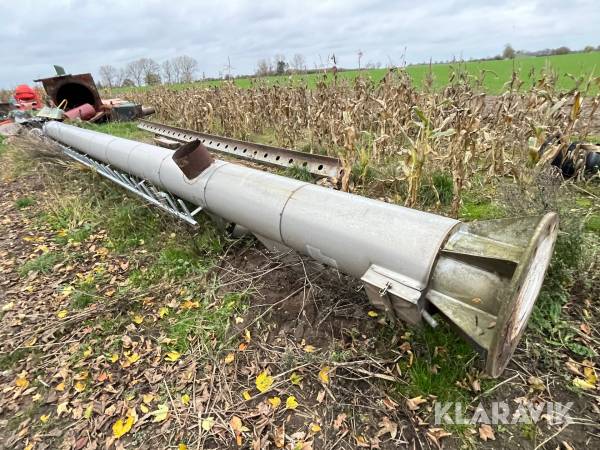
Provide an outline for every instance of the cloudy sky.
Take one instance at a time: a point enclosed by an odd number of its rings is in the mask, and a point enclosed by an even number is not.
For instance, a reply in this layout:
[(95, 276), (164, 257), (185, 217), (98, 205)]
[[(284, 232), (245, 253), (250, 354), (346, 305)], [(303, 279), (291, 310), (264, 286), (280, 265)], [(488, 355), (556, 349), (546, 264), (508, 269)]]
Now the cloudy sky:
[(335, 52), (340, 67), (356, 67), (359, 48), (364, 54), (363, 63), (398, 64), (451, 59), (489, 56), (500, 53), (505, 43), (510, 42), (515, 48), (532, 50), (565, 45), (575, 49), (589, 45), (600, 46), (600, 5), (597, 0), (443, 0), (417, 1), (382, 0), (223, 0), (210, 2), (194, 0), (148, 1), (122, 0), (1, 0), (0, 5), (0, 87), (9, 87), (53, 74), (52, 64), (63, 65), (70, 73), (89, 72), (96, 74), (100, 65), (109, 64), (119, 67), (141, 57), (150, 57), (160, 62), (177, 55), (187, 54), (199, 60), (199, 75), (218, 76), (230, 57), (233, 74), (253, 73), (259, 59), (283, 53), (290, 58), (296, 53), (304, 55), (308, 66), (313, 67)]

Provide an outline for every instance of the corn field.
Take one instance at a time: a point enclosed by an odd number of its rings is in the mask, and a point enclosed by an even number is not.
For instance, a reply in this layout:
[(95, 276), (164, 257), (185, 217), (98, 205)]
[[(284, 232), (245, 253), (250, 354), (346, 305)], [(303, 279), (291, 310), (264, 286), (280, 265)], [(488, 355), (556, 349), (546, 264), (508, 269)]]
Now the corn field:
[[(451, 181), (450, 215), (457, 216), (462, 194), (474, 178), (511, 177), (518, 179), (530, 175), (534, 169), (546, 163), (571, 142), (585, 140), (588, 135), (600, 132), (596, 113), (600, 103), (600, 96), (592, 97), (585, 95), (592, 84), (600, 82), (600, 78), (587, 80), (568, 93), (556, 90), (557, 74), (544, 73), (528, 83), (533, 88), (523, 89), (524, 83), (515, 73), (502, 95), (489, 97), (483, 91), (484, 72), (476, 79), (459, 71), (452, 73), (444, 90), (434, 90), (432, 78), (417, 88), (402, 69), (393, 69), (379, 83), (360, 76), (353, 82), (319, 82), (314, 90), (297, 83), (270, 85), (256, 82), (247, 90), (226, 82), (218, 87), (195, 87), (179, 90), (160, 87), (130, 93), (129, 99), (158, 108), (154, 120), (190, 129), (254, 141), (268, 137), (272, 144), (340, 157), (345, 169), (342, 179), (337, 180), (343, 190), (358, 190), (412, 207), (418, 206), (422, 186), (436, 174), (445, 174)], [(538, 150), (546, 140), (559, 132), (562, 137), (539, 161)]]

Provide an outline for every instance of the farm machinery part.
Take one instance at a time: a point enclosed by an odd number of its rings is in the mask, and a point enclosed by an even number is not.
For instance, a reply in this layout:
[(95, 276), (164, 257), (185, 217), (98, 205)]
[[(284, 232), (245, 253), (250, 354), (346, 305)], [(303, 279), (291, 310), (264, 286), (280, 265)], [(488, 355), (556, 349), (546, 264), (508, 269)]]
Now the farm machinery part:
[(339, 159), (327, 156), (313, 154), (282, 148), (238, 140), (194, 131), (144, 120), (139, 120), (138, 128), (148, 131), (168, 139), (180, 142), (190, 142), (198, 139), (209, 150), (243, 159), (264, 163), (285, 168), (294, 166), (304, 168), (313, 175), (332, 178), (340, 176), (342, 168)]
[(55, 107), (47, 109), (41, 117), (60, 119), (64, 117), (70, 119), (80, 118), (81, 120), (94, 122), (103, 120), (120, 121), (129, 121), (155, 113), (153, 108), (147, 107), (120, 99), (101, 99), (92, 75), (88, 73), (80, 74), (66, 74), (63, 68), (59, 66), (54, 66), (57, 72), (56, 76), (40, 79), (34, 81), (41, 82), (47, 95)]
[(566, 179), (580, 174), (587, 175), (592, 175), (597, 174), (600, 170), (600, 145), (591, 143), (579, 142), (567, 143), (559, 132), (547, 138), (538, 150), (538, 156), (548, 158), (550, 163), (561, 170), (562, 174)]
[(467, 223), (335, 190), (212, 158), (200, 141), (196, 140), (175, 152), (156, 146), (124, 139), (55, 122), (48, 122), (43, 133), (62, 144), (66, 153), (146, 199), (151, 197), (165, 209), (192, 223), (194, 215), (201, 210), (231, 226), (234, 232), (250, 232), (273, 251), (296, 251), (363, 281), (368, 298), (391, 317), (417, 325), (425, 323), (436, 327), (438, 314), (456, 329), (486, 358), (485, 369), (490, 376), (498, 377), (508, 363), (523, 333), (549, 264), (558, 230), (557, 214)]

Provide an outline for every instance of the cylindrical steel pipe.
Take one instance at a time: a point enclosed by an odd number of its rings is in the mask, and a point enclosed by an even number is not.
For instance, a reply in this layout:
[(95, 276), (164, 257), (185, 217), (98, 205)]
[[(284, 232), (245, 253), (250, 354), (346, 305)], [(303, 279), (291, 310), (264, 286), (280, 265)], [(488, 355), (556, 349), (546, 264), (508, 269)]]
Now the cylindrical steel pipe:
[[(413, 324), (436, 323), (431, 314), (438, 313), (460, 331), (486, 358), (486, 372), (497, 377), (507, 364), (522, 334), (540, 289), (558, 231), (557, 214), (549, 213), (541, 217), (525, 217), (463, 224), (456, 220), (330, 189), (223, 161), (216, 160), (210, 164), (211, 158), (204, 155), (202, 162), (210, 165), (192, 179), (188, 179), (174, 160), (172, 151), (152, 145), (124, 139), (51, 121), (43, 127), (46, 135), (94, 159), (141, 178), (204, 209), (209, 213), (254, 234), (269, 248), (292, 249), (362, 280), (371, 302), (386, 311), (390, 317), (400, 318)], [(183, 159), (190, 158), (196, 150), (180, 149)]]
[(152, 145), (124, 139), (51, 121), (45, 127), (45, 134), (98, 160), (109, 163), (114, 167), (147, 180), (156, 185), (230, 222), (238, 224), (263, 237), (282, 244), (356, 277), (361, 277), (373, 263), (404, 276), (403, 282), (410, 288), (421, 291), (427, 286), (432, 266), (440, 248), (450, 232), (460, 222), (452, 219), (334, 190), (240, 165), (218, 161), (193, 180), (188, 180), (172, 159), (173, 151)]

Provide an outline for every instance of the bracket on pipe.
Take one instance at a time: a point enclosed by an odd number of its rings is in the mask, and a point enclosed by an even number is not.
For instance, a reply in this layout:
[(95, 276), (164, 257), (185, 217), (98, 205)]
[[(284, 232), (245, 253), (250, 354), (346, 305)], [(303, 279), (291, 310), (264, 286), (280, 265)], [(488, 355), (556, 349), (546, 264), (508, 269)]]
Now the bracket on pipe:
[(167, 192), (161, 191), (146, 180), (139, 179), (110, 167), (110, 165), (100, 162), (84, 154), (78, 152), (64, 145), (60, 145), (65, 155), (78, 162), (94, 170), (101, 175), (140, 197), (149, 203), (197, 228), (198, 224), (194, 217), (202, 210), (202, 207), (198, 207), (191, 212), (184, 201)]

